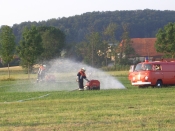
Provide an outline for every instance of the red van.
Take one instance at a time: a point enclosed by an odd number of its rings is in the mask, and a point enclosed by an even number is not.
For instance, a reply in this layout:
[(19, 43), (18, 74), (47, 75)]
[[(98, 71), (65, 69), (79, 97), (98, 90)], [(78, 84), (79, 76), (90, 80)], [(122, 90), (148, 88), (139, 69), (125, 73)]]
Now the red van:
[(146, 61), (147, 62), (143, 62), (136, 65), (135, 67), (133, 66), (130, 67), (128, 79), (130, 80), (132, 85), (142, 87), (146, 87), (150, 86), (155, 87), (153, 86), (162, 87), (164, 85), (175, 85), (175, 61), (168, 61), (170, 62), (164, 61), (154, 61), (150, 62)]

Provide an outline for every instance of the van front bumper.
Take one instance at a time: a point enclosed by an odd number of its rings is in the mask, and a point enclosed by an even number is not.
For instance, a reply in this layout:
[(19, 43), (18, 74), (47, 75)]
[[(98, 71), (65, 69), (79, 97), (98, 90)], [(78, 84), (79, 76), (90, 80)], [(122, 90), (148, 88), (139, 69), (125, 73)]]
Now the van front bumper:
[(139, 81), (135, 82), (132, 82), (132, 85), (138, 86), (141, 85), (151, 85), (151, 82), (146, 82)]

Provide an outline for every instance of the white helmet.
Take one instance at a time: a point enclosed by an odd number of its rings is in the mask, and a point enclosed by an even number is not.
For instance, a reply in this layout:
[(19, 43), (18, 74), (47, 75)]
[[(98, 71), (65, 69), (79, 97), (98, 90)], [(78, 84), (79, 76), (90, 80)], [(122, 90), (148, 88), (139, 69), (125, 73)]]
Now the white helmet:
[(80, 69), (82, 69), (82, 70), (86, 71), (86, 69), (84, 67)]
[(43, 65), (43, 67), (46, 67), (46, 65)]

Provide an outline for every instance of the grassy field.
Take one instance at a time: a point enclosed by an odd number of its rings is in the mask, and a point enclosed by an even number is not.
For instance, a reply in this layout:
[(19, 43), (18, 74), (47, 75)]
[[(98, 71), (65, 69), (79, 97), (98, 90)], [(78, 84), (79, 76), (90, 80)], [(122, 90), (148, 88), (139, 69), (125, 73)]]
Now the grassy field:
[[(113, 89), (94, 91), (81, 91), (73, 90), (72, 86), (74, 86), (78, 83), (73, 82), (67, 83), (62, 82), (50, 83), (43, 83), (41, 84), (33, 82), (37, 74), (32, 74), (32, 79), (28, 80), (27, 75), (22, 70), (18, 71), (19, 67), (15, 73), (14, 69), (11, 74), (15, 80), (11, 81), (5, 80), (7, 77), (4, 70), (0, 69), (0, 75), (4, 76), (0, 78), (0, 130), (5, 131), (81, 131), (151, 131), (175, 131), (175, 99), (173, 99), (175, 94), (175, 87), (153, 88), (149, 88), (141, 89), (130, 85), (130, 83), (127, 78), (127, 71), (106, 72), (108, 73), (120, 81), (127, 89)], [(66, 90), (57, 90), (57, 88), (62, 88)]]

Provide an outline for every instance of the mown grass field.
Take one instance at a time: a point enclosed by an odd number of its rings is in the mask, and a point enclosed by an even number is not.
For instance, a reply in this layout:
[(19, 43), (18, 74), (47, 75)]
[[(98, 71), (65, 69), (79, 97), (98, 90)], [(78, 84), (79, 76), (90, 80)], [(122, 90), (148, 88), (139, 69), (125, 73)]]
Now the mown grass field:
[[(32, 73), (30, 81), (27, 79), (27, 74), (22, 71), (16, 70), (12, 70), (16, 73), (11, 73), (12, 81), (6, 81), (7, 76), (6, 71), (0, 69), (0, 115), (0, 130), (5, 131), (81, 131), (175, 131), (175, 125), (175, 87), (153, 88), (148, 88), (142, 89), (131, 86), (128, 80), (126, 71), (107, 72), (120, 81), (127, 89), (113, 89), (94, 91), (81, 91), (73, 90), (72, 86), (76, 82), (64, 83), (59, 82), (57, 83), (44, 83), (40, 84), (33, 82), (37, 75)], [(56, 88), (63, 88), (66, 90), (57, 90)], [(53, 89), (49, 90), (43, 88)]]

